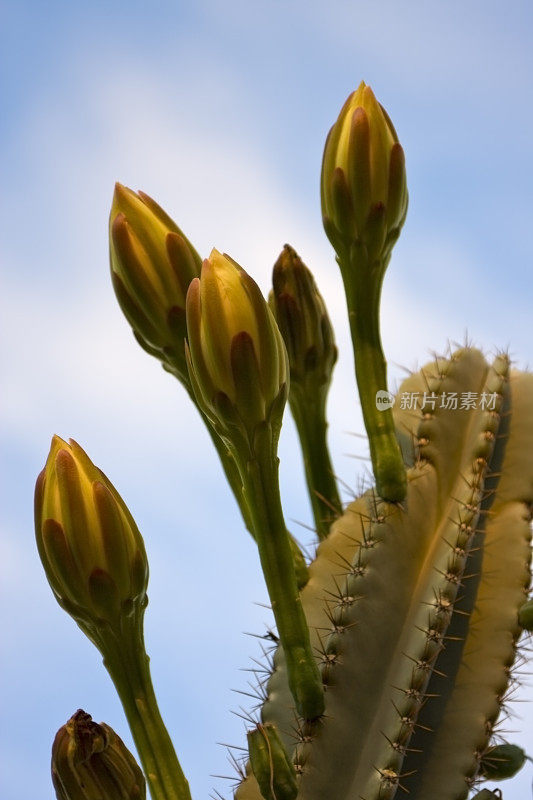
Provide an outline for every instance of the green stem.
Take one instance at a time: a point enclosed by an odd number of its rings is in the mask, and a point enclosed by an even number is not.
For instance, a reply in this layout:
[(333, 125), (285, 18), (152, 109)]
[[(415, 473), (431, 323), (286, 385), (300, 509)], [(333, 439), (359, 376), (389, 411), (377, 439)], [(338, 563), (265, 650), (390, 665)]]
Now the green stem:
[(376, 405), (376, 395), (379, 390), (387, 391), (387, 367), (381, 341), (379, 316), (382, 282), (388, 259), (383, 263), (369, 264), (363, 250), (353, 248), (348, 263), (339, 259), (344, 283), (354, 352), (355, 368), (365, 427), (369, 438), (370, 452), (378, 494), (387, 501), (396, 502), (404, 499), (406, 492), (406, 475), (399, 445), (396, 436), (391, 408), (378, 409)]
[(191, 400), (197, 409), (203, 421), (217, 452), (227, 480), (238, 505), (245, 525), (253, 537), (253, 527), (248, 508), (243, 493), (242, 480), (238, 468), (227, 447), (198, 405), (197, 401), (189, 381), (183, 376), (178, 376), (180, 381), (186, 390)]
[(325, 410), (325, 398), (319, 397), (307, 398), (292, 385), (289, 400), (292, 414), (297, 428), (302, 450), (307, 485), (318, 537), (323, 541), (328, 535), (331, 522), (341, 513), (342, 507), (327, 443), (327, 425)]
[[(245, 526), (251, 535), (255, 539), (254, 525), (243, 490), (242, 479), (237, 465), (225, 443), (216, 431), (198, 405), (190, 384), (186, 383), (184, 379), (179, 378), (197, 409), (204, 423), (218, 454), (224, 473), (239, 507)], [(307, 566), (303, 555), (296, 540), (289, 534), (291, 548), (298, 588), (303, 588), (309, 579)]]
[(255, 536), (258, 546), (261, 563), (280, 639), (285, 655), (289, 686), (299, 714), (306, 719), (315, 719), (324, 712), (324, 695), (319, 670), (311, 648), (309, 632), (297, 585), (289, 537), (284, 520), (279, 491), (278, 460), (273, 454), (271, 427), (266, 422), (263, 430), (255, 432), (255, 458), (244, 464), (245, 490), (253, 520)]
[(106, 636), (103, 649), (104, 663), (112, 679), (123, 706), (128, 722), (146, 777), (152, 800), (191, 800), (189, 786), (179, 763), (171, 740), (160, 714), (151, 679), (149, 665), (149, 659), (146, 654), (142, 633), (135, 633), (133, 624), (125, 633), (114, 637)]

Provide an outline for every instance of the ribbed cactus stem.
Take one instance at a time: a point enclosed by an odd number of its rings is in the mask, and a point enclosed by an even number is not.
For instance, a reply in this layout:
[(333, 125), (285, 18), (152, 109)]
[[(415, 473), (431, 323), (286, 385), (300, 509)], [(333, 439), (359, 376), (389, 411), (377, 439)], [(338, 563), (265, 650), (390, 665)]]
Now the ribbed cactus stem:
[[(372, 489), (350, 505), (320, 546), (301, 597), (315, 651), (320, 654), (322, 680), (327, 687), (325, 713), (318, 723), (294, 720), (283, 651), (277, 650), (261, 716), (262, 723), (275, 724), (286, 748), (290, 750), (299, 776), (298, 800), (397, 800), (405, 788), (415, 800), (465, 800), (492, 748), (489, 742), (509, 684), (520, 629), (518, 612), (528, 594), (533, 492), (533, 427), (531, 423), (533, 375), (508, 376), (508, 358), (500, 355), (490, 367), (479, 352), (467, 348), (427, 366), (404, 383), (400, 390), (420, 398), (417, 410), (396, 406), (394, 413), (408, 467), (408, 496), (401, 506), (383, 502)], [(237, 790), (236, 800), (259, 800), (261, 795), (253, 775), (248, 775)], [(477, 398), (476, 406), (460, 405), (462, 398)]]
[(381, 342), (379, 322), (379, 312), (382, 283), (389, 256), (376, 263), (370, 262), (365, 248), (353, 246), (347, 255), (338, 258), (345, 289), (354, 354), (356, 376), (365, 427), (368, 435), (371, 458), (378, 495), (387, 501), (394, 502), (403, 500), (406, 493), (406, 476), (400, 449), (396, 436), (391, 408), (378, 409), (376, 405), (376, 395), (378, 391), (387, 391), (387, 366)]

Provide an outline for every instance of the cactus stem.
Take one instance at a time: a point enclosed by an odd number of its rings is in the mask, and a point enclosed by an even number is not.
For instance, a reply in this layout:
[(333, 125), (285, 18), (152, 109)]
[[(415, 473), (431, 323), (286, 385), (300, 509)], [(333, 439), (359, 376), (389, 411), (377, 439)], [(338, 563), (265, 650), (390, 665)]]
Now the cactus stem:
[(255, 444), (255, 458), (246, 463), (246, 470), (241, 469), (246, 500), (251, 514), (262, 567), (279, 635), (287, 660), (289, 685), (299, 713), (306, 719), (318, 718), (324, 711), (323, 690), (318, 667), (312, 653), (307, 625), (298, 591), (289, 541), (280, 500), (279, 489), (278, 462), (272, 456), (272, 433), (269, 425), (256, 429)]
[(327, 537), (331, 523), (338, 517), (342, 510), (342, 506), (337, 487), (327, 442), (326, 395), (324, 391), (322, 397), (314, 397), (310, 403), (308, 397), (291, 385), (291, 392), (289, 396), (290, 407), (297, 429), (302, 449), (306, 478), (317, 534), (321, 541)]
[(403, 500), (406, 494), (406, 478), (404, 464), (396, 437), (391, 409), (379, 410), (376, 405), (377, 392), (387, 390), (387, 369), (382, 347), (379, 326), (379, 310), (382, 282), (388, 259), (378, 264), (369, 263), (362, 248), (353, 248), (349, 255), (338, 259), (345, 288), (354, 354), (356, 376), (365, 426), (369, 439), (370, 452), (378, 493), (384, 500), (395, 502)]
[(191, 800), (189, 786), (179, 763), (171, 740), (160, 714), (150, 676), (149, 661), (145, 651), (143, 638), (132, 625), (132, 632), (118, 637), (112, 632), (102, 633), (101, 650), (104, 657), (104, 663), (112, 679), (123, 706), (145, 773), (152, 800)]

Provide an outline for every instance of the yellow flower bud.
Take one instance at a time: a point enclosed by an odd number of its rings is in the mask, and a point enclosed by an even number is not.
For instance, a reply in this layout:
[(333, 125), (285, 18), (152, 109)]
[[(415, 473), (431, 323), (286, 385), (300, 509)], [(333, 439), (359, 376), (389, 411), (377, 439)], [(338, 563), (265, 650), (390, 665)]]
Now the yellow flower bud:
[(286, 244), (273, 269), (273, 289), (269, 297), (269, 303), (282, 335), (287, 349), (290, 367), (291, 388), (298, 384), (307, 389), (309, 394), (317, 392), (329, 385), (337, 355), (333, 330), (324, 301), (317, 287), (312, 274), (292, 247)]
[(345, 253), (353, 243), (366, 245), (372, 259), (382, 258), (388, 254), (399, 234), (407, 212), (408, 196), (406, 184), (404, 153), (392, 123), (386, 112), (376, 99), (370, 87), (361, 82), (357, 90), (349, 96), (327, 138), (322, 165), (321, 192), (322, 212), (325, 230), (338, 255)]
[(96, 724), (83, 710), (78, 710), (68, 722), (56, 734), (52, 750), (52, 779), (56, 794), (57, 800), (145, 800), (146, 788), (144, 776), (134, 757), (117, 734), (106, 723)]
[(71, 439), (68, 443), (54, 435), (46, 465), (37, 480), (35, 495), (35, 521), (38, 550), (50, 585), (60, 605), (87, 631), (87, 626), (98, 626), (105, 622), (115, 626), (123, 616), (145, 607), (148, 577), (148, 566), (143, 540), (133, 519), (121, 497), (106, 476), (94, 465), (80, 446)]
[(243, 425), (249, 433), (258, 424), (269, 419), (274, 405), (285, 404), (288, 380), (288, 366), (286, 350), (275, 320), (256, 283), (241, 267), (228, 256), (213, 250), (203, 264), (200, 279), (192, 280), (187, 297), (187, 314), (188, 346), (186, 350), (190, 378), (199, 405), (217, 428), (225, 428), (228, 423)]
[(186, 335), (185, 312), (185, 300), (190, 281), (200, 273), (201, 258), (174, 222), (150, 197), (142, 192), (135, 193), (117, 182), (110, 217), (110, 258), (112, 279), (118, 301), (140, 344), (150, 353), (160, 359), (167, 368), (181, 375), (186, 375), (183, 343)]

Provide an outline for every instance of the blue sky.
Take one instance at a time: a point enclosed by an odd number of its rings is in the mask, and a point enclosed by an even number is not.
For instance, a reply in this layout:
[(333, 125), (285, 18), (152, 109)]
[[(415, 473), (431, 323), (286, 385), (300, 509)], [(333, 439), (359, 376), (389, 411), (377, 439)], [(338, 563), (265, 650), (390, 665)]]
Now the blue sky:
[[(269, 614), (256, 603), (267, 600), (255, 553), (242, 527), (205, 432), (180, 387), (137, 347), (113, 297), (108, 274), (107, 219), (114, 181), (147, 191), (166, 208), (205, 256), (213, 246), (230, 253), (268, 290), (271, 267), (285, 240), (293, 244), (314, 271), (333, 318), (341, 351), (330, 402), (331, 442), (337, 472), (353, 486), (365, 467), (345, 454), (365, 453), (365, 445), (348, 434), (361, 428), (340, 279), (319, 219), (318, 180), (324, 138), (347, 94), (364, 78), (391, 114), (406, 152), (411, 208), (385, 282), (382, 312), (383, 337), (393, 386), (402, 378), (401, 364), (410, 368), (465, 334), (488, 351), (508, 346), (519, 367), (531, 364), (531, 149), (533, 72), (531, 4), (524, 2), (254, 2), (13, 2), (6, 0), (1, 48), (3, 112), (0, 131), (3, 180), (1, 234), (4, 402), (0, 424), (5, 457), (3, 510), (4, 618), (2, 649), (3, 721), (0, 773), (4, 800), (52, 799), (48, 756), (54, 732), (80, 705), (129, 740), (122, 712), (97, 653), (53, 600), (34, 549), (32, 514), (33, 482), (45, 459), (52, 433), (75, 437), (121, 490), (146, 538), (152, 572), (146, 634), (158, 696), (195, 797), (206, 797), (215, 781), (208, 774), (228, 772), (220, 741), (242, 743), (243, 725), (227, 711), (241, 704), (229, 687), (246, 688), (243, 668), (258, 648), (242, 631), (262, 631)], [(281, 445), (283, 494), (289, 519), (311, 522), (292, 423), (286, 420)], [(530, 767), (505, 792), (506, 800), (523, 799), (532, 784)], [(520, 704), (521, 721), (508, 725), (533, 740), (533, 712)]]

